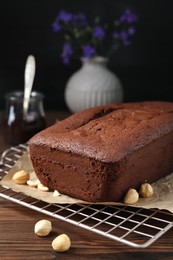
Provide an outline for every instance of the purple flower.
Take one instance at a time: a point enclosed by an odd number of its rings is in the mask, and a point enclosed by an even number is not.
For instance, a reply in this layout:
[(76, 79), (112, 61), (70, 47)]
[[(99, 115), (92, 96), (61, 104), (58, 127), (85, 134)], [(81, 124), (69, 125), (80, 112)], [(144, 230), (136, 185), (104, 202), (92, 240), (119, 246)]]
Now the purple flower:
[(76, 13), (78, 14), (74, 14), (72, 18), (72, 22), (73, 26), (77, 26), (86, 27), (88, 24), (87, 18), (86, 18), (85, 14), (81, 13)]
[(118, 32), (114, 32), (112, 35), (113, 39), (118, 39), (120, 36)]
[(97, 38), (102, 39), (105, 37), (105, 31), (103, 27), (101, 26), (96, 26), (95, 28), (94, 26), (93, 32), (93, 36)]
[(123, 42), (123, 46), (128, 46), (132, 43), (128, 40), (124, 40)]
[(60, 11), (56, 18), (57, 19), (53, 22), (52, 27), (53, 31), (56, 32), (60, 32), (62, 29), (61, 22), (62, 22), (66, 23), (71, 21), (72, 17), (72, 14), (69, 13), (63, 10), (61, 11)]
[(117, 32), (114, 32), (112, 35), (113, 39), (117, 39), (126, 40), (128, 37), (129, 36), (127, 32), (125, 31), (121, 31)]
[(134, 14), (131, 10), (127, 9), (119, 19), (120, 22), (126, 22), (130, 24), (136, 22), (137, 22), (138, 18), (137, 18), (136, 14)]
[(62, 59), (64, 64), (69, 64), (70, 62), (71, 56), (72, 56), (74, 52), (70, 43), (64, 43), (63, 48), (63, 50), (61, 56)]
[(120, 34), (120, 38), (124, 41), (128, 39), (129, 35), (127, 31), (120, 31), (119, 36)]
[(116, 42), (113, 46), (113, 49), (116, 50), (119, 48), (119, 44), (117, 43)]
[(58, 22), (55, 21), (54, 23), (53, 21), (52, 28), (55, 33), (57, 32), (60, 32), (61, 30), (61, 26)]
[(136, 31), (134, 27), (132, 26), (128, 28), (128, 31), (129, 35), (134, 35)]
[[(114, 40), (116, 40), (121, 41), (124, 46), (126, 46), (130, 45), (130, 41), (128, 40), (129, 36), (129, 32), (127, 31), (122, 31), (118, 32), (114, 32), (112, 36)], [(119, 47), (119, 43), (117, 42), (115, 42), (114, 45), (114, 49), (117, 49)]]
[(63, 10), (61, 11), (60, 12), (57, 18), (58, 18), (59, 21), (67, 22), (71, 21), (72, 17), (72, 14)]
[(89, 58), (93, 56), (96, 52), (95, 48), (88, 44), (86, 45), (85, 45), (82, 47), (83, 51), (83, 57)]

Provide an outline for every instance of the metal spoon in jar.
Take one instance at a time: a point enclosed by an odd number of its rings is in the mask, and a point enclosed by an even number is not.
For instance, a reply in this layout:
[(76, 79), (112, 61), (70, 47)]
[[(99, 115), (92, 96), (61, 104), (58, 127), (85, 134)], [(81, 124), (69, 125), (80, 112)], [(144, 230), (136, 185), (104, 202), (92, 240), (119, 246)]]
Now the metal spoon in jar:
[(27, 116), (29, 105), (30, 97), (32, 89), (34, 79), (35, 75), (35, 60), (34, 56), (30, 55), (29, 55), (26, 62), (24, 77), (24, 92), (23, 109), (23, 117), (26, 118)]

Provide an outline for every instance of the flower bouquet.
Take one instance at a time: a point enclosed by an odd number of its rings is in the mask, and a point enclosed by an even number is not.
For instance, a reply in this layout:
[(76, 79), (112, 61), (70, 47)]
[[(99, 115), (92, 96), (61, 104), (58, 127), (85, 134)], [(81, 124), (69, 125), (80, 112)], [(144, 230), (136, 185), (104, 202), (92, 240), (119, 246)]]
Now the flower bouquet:
[(136, 32), (135, 24), (138, 20), (138, 16), (129, 9), (126, 9), (123, 13), (118, 19), (114, 19), (111, 24), (105, 23), (102, 22), (100, 17), (96, 17), (93, 23), (91, 24), (84, 13), (71, 13), (62, 9), (57, 15), (52, 25), (53, 31), (58, 34), (62, 34), (63, 40), (63, 45), (61, 55), (62, 60), (64, 64), (69, 64), (73, 58), (74, 59), (83, 57), (87, 59), (97, 56), (101, 56), (108, 57), (112, 51), (117, 50), (121, 46), (127, 46), (131, 44), (131, 38)]

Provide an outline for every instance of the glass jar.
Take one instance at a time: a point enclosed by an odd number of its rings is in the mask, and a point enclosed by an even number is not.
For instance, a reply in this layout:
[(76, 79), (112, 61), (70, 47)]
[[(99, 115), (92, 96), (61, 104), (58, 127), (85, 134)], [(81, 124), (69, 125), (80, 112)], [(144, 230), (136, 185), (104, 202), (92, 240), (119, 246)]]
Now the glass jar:
[(34, 91), (31, 94), (27, 116), (23, 117), (23, 101), (24, 93), (21, 91), (12, 91), (14, 92), (10, 92), (5, 95), (6, 104), (4, 116), (3, 121), (3, 125), (4, 135), (6, 143), (10, 144), (11, 145), (17, 145), (21, 143), (26, 143), (33, 135), (42, 130), (46, 127), (45, 115), (43, 105), (43, 100), (44, 96), (42, 93)]

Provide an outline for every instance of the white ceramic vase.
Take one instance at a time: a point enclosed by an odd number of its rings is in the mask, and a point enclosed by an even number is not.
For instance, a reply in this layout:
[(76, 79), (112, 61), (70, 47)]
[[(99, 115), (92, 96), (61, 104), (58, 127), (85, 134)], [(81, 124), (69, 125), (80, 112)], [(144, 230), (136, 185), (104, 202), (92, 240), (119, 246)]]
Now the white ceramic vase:
[(96, 57), (89, 60), (82, 59), (82, 64), (81, 68), (70, 77), (66, 85), (65, 92), (65, 101), (67, 105), (71, 112), (77, 112), (87, 108), (96, 106), (100, 105), (104, 105), (112, 103), (118, 103), (122, 102), (123, 98), (123, 91), (121, 83), (117, 76), (107, 68), (107, 59), (103, 57)]

